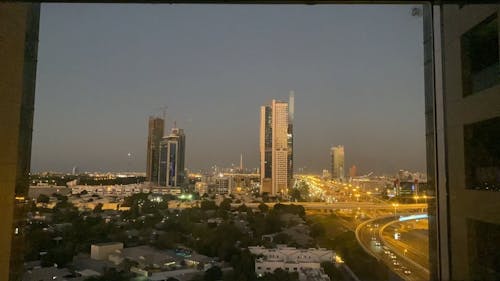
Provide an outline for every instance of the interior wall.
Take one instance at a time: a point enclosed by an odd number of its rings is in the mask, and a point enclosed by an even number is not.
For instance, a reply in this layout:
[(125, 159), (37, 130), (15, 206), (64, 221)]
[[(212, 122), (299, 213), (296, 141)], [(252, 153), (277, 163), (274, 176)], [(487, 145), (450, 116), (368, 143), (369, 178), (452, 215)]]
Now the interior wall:
[[(15, 269), (11, 265), (11, 255), (12, 250), (14, 214), (16, 190), (21, 197), (27, 188), (26, 176), (29, 171), (29, 163), (31, 151), (31, 135), (33, 120), (33, 105), (38, 35), (39, 4), (26, 4), (0, 3), (0, 60), (2, 64), (0, 68), (0, 192), (0, 280), (9, 280), (10, 270)], [(21, 204), (24, 200), (17, 200)]]

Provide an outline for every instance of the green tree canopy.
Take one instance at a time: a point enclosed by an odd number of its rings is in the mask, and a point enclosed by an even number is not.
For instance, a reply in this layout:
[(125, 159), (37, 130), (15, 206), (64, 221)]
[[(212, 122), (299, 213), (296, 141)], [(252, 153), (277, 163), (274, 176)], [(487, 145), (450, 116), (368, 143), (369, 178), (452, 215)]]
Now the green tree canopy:
[(50, 197), (44, 194), (40, 194), (37, 199), (37, 202), (40, 203), (49, 203), (50, 198), (48, 198)]

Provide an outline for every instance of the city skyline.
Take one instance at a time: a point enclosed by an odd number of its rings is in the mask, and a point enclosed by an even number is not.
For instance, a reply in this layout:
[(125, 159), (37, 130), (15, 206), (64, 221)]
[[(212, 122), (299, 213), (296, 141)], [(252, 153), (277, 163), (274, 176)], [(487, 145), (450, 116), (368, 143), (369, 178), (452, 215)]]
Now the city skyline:
[[(144, 171), (146, 164), (146, 129), (144, 117), (159, 112), (159, 105), (168, 106), (166, 127), (171, 127), (175, 116), (178, 123), (190, 137), (187, 141), (186, 167), (193, 170), (208, 169), (214, 165), (225, 167), (238, 166), (240, 155), (244, 156), (246, 168), (259, 167), (258, 115), (254, 113), (263, 102), (285, 98), (290, 90), (295, 90), (300, 99), (296, 106), (294, 171), (317, 172), (329, 167), (328, 149), (333, 144), (342, 142), (349, 156), (344, 167), (356, 165), (359, 172), (393, 173), (401, 169), (425, 171), (425, 145), (421, 18), (411, 16), (409, 6), (386, 6), (298, 7), (250, 6), (246, 7), (210, 6), (142, 6), (132, 9), (125, 5), (85, 5), (43, 4), (42, 8), (37, 85), (37, 95), (33, 139), (32, 171), (70, 171), (74, 165), (82, 171), (124, 171), (128, 169)], [(395, 20), (400, 23), (395, 30), (385, 30), (385, 26), (393, 26)], [(236, 22), (235, 26), (225, 26), (222, 22)], [(179, 26), (183, 28), (158, 28), (158, 26)], [(152, 29), (146, 34), (141, 33), (140, 28)]]
[[(0, 38), (4, 75), (0, 75), (2, 130), (5, 134), (0, 155), (1, 199), (0, 280), (33, 280), (116, 281), (143, 280), (224, 281), (457, 280), (500, 280), (500, 220), (498, 204), (500, 188), (500, 71), (500, 4), (477, 4), (473, 1), (442, 1), (405, 5), (332, 5), (321, 2), (296, 2), (292, 5), (205, 5), (156, 2), (145, 5), (12, 3), (0, 4)], [(261, 169), (250, 169), (259, 160)]]

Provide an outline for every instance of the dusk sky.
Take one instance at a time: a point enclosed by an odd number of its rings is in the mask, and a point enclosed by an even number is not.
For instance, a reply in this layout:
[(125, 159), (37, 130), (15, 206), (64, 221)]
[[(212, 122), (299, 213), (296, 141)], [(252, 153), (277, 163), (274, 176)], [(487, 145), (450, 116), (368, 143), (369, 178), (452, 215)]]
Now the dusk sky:
[[(145, 171), (148, 115), (161, 114), (160, 106), (167, 106), (167, 126), (169, 131), (175, 121), (186, 133), (186, 167), (190, 169), (237, 165), (242, 152), (245, 167), (259, 167), (259, 120), (260, 106), (269, 103), (273, 98), (286, 100), (290, 90), (295, 90), (294, 157), (296, 169), (306, 167), (305, 171), (318, 172), (329, 167), (329, 150), (332, 145), (343, 144), (345, 148), (346, 168), (356, 164), (359, 172), (395, 173), (400, 169), (425, 171), (424, 88), (423, 63), (422, 18), (411, 16), (411, 6), (296, 5), (292, 6), (234, 5), (139, 5), (43, 4), (41, 13), (32, 161), (32, 170), (69, 172), (74, 165), (82, 171)], [(133, 155), (129, 162), (126, 157), (129, 152)]]

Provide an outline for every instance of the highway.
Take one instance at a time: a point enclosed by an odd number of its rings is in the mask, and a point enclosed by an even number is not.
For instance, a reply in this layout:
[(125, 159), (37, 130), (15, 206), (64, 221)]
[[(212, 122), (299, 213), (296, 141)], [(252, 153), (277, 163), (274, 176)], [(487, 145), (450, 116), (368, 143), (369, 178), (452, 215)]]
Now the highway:
[[(385, 263), (388, 267), (403, 279), (410, 281), (414, 281), (429, 280), (428, 262), (425, 257), (418, 253), (418, 248), (425, 248), (427, 240), (420, 240), (418, 236), (423, 234), (421, 233), (407, 241), (408, 244), (401, 243), (389, 237), (394, 228), (388, 228), (394, 224), (398, 224), (399, 220), (399, 216), (388, 215), (390, 216), (381, 217), (365, 221), (356, 227), (356, 237), (364, 250), (381, 262)], [(410, 245), (420, 245), (411, 249)]]
[[(417, 222), (416, 221), (391, 223), (381, 230), (382, 235), (382, 239), (390, 248), (426, 268), (429, 268), (428, 230), (427, 220), (421, 220)], [(395, 239), (395, 233), (399, 233), (399, 238)]]
[[(340, 209), (346, 212), (350, 210), (354, 220), (345, 224), (352, 226), (355, 231), (357, 240), (364, 250), (381, 262), (385, 264), (397, 275), (404, 280), (412, 281), (429, 280), (428, 243), (428, 235), (427, 220), (416, 221), (412, 220), (401, 222), (399, 220), (401, 214), (414, 214), (424, 212), (427, 208), (427, 204), (404, 204), (383, 200), (374, 195), (369, 191), (364, 191), (358, 186), (347, 183), (325, 180), (315, 176), (304, 175), (297, 178), (305, 182), (314, 196), (328, 203), (301, 203), (307, 210), (322, 209)], [(365, 213), (364, 217), (360, 217), (359, 213)], [(394, 233), (399, 234), (396, 240)], [(366, 220), (370, 217), (374, 218)]]

